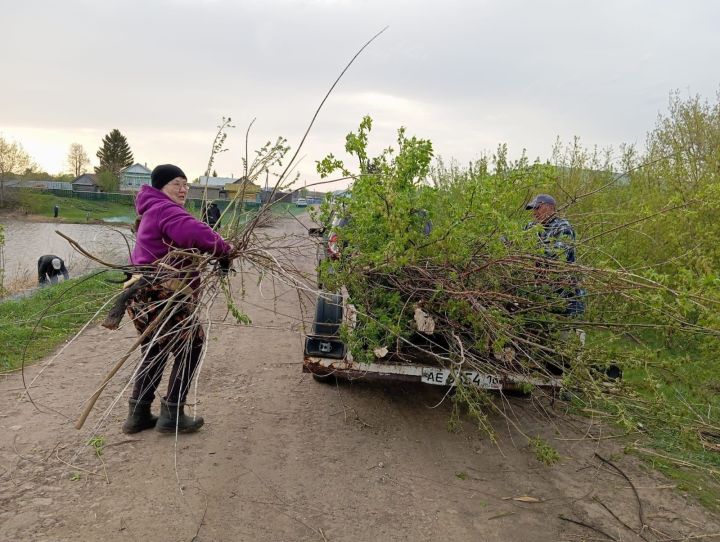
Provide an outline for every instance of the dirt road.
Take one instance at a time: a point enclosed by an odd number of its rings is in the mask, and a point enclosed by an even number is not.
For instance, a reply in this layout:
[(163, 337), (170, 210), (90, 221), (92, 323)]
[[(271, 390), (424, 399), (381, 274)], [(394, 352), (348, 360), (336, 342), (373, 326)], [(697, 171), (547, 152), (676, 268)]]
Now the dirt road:
[[(0, 541), (302, 541), (469, 540), (508, 541), (603, 540), (642, 540), (628, 528), (639, 529), (643, 514), (646, 540), (674, 539), (720, 532), (719, 522), (657, 474), (646, 470), (634, 457), (620, 454), (623, 444), (616, 439), (590, 440), (584, 437), (591, 421), (542, 415), (529, 399), (498, 400), (514, 417), (517, 428), (495, 416), (499, 439), (494, 443), (468, 423), (459, 434), (446, 430), (451, 406), (440, 388), (356, 383), (336, 386), (321, 384), (301, 373), (302, 343), (301, 304), (295, 291), (264, 281), (261, 288), (248, 279), (246, 309), (254, 321), (252, 328), (218, 322), (211, 327), (208, 355), (199, 380), (197, 408), (207, 421), (200, 433), (177, 438), (148, 431), (128, 437), (119, 431), (126, 412), (127, 370), (113, 381), (81, 432), (72, 428), (83, 403), (114, 362), (136, 337), (129, 327), (113, 332), (94, 326), (66, 349), (37, 379), (31, 391), (39, 411), (23, 395), (20, 375), (0, 376)], [(520, 431), (531, 437), (541, 436), (561, 453), (561, 461), (550, 468), (538, 461)], [(626, 479), (594, 456), (596, 452), (613, 462), (633, 481), (642, 503), (642, 510)], [(298, 222), (287, 220), (272, 228), (274, 234), (304, 233)], [(101, 456), (86, 444), (94, 434), (105, 440)], [(221, 303), (215, 303), (211, 316), (218, 321), (226, 315)], [(314, 253), (310, 249), (301, 264), (311, 270)], [(41, 363), (25, 373), (30, 379), (44, 367)], [(242, 288), (238, 276), (232, 281), (236, 293)]]

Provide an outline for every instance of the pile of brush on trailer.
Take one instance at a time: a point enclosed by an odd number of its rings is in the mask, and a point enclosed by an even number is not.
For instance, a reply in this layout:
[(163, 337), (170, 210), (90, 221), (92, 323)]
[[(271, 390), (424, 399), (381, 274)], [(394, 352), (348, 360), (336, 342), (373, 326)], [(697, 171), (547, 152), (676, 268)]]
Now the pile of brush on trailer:
[[(559, 243), (542, 241), (543, 224), (533, 224), (525, 205), (537, 194), (559, 189), (559, 169), (548, 164), (509, 163), (503, 153), (465, 168), (440, 164), (431, 169), (432, 147), (429, 141), (406, 136), (401, 128), (396, 146), (371, 159), (366, 152), (372, 121), (365, 117), (358, 131), (347, 136), (346, 150), (359, 159), (359, 173), (353, 173), (332, 155), (317, 164), (320, 174), (326, 176), (338, 171), (354, 179), (350, 190), (343, 196), (326, 200), (315, 217), (326, 237), (340, 216), (343, 226), (331, 232), (334, 256), (320, 261), (320, 320), (330, 304), (342, 305), (343, 321), (318, 321), (306, 344), (305, 369), (320, 376), (357, 374), (421, 376), (423, 382), (456, 385), (457, 395), (477, 404), (486, 389), (511, 389), (502, 382), (528, 392), (544, 383), (586, 396), (620, 392), (623, 366), (641, 362), (631, 349), (618, 349), (611, 346), (632, 336), (633, 326), (660, 326), (669, 313), (667, 304), (648, 305), (647, 296), (673, 296), (666, 289), (646, 276), (630, 273), (618, 265), (596, 265), (614, 261), (597, 246), (583, 243), (583, 230)], [(557, 212), (574, 223), (573, 196), (561, 192)], [(344, 350), (323, 342), (323, 336), (333, 335)], [(422, 372), (398, 368), (401, 364), (423, 366)], [(566, 257), (571, 248), (578, 258)]]

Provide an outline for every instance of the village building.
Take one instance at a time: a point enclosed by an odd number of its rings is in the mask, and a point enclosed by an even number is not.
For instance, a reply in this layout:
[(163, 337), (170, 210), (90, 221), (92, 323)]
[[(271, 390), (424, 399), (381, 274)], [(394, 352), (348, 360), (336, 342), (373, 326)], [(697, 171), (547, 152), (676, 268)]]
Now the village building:
[(254, 202), (258, 201), (258, 195), (260, 191), (260, 187), (247, 179), (242, 178), (236, 180), (233, 182), (224, 186), (224, 189), (226, 193), (227, 199), (235, 201)]
[(86, 173), (81, 175), (72, 181), (72, 192), (100, 192), (102, 191), (97, 181), (97, 174)]
[(139, 163), (136, 163), (122, 170), (121, 169), (119, 187), (120, 191), (126, 191), (137, 192), (144, 185), (151, 185), (151, 170), (144, 165)]
[(256, 202), (260, 191), (260, 187), (246, 179), (237, 179), (229, 177), (214, 177), (200, 176), (197, 181), (189, 184), (189, 189), (188, 199), (204, 199), (209, 201), (218, 200)]

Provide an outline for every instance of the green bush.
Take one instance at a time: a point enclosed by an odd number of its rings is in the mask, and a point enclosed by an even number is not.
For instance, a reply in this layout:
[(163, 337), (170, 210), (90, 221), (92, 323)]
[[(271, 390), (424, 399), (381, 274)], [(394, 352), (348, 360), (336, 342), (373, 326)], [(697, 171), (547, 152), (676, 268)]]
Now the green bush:
[[(576, 407), (582, 411), (603, 410), (623, 431), (645, 433), (644, 444), (660, 451), (668, 464), (696, 467), (710, 477), (704, 490), (718, 492), (720, 460), (706, 443), (720, 437), (716, 354), (720, 349), (720, 277), (720, 245), (720, 103), (711, 104), (694, 97), (684, 101), (673, 95), (668, 113), (649, 134), (647, 151), (622, 146), (619, 153), (584, 148), (576, 138), (571, 145), (557, 144), (551, 160), (530, 162), (525, 156), (511, 162), (506, 146), (466, 167), (433, 161), (432, 144), (399, 130), (396, 145), (371, 158), (366, 150), (373, 122), (367, 117), (346, 139), (346, 151), (358, 161), (357, 174), (331, 154), (317, 165), (325, 177), (336, 171), (355, 177), (350, 196), (324, 203), (317, 217), (327, 224), (331, 212), (341, 210), (352, 219), (340, 232), (344, 249), (340, 262), (324, 261), (320, 272), (328, 289), (347, 287), (351, 302), (358, 308), (357, 327), (342, 332), (356, 360), (373, 361), (376, 347), (395, 349), (413, 336), (412, 309), (420, 307), (445, 327), (445, 349), (439, 360), (447, 365), (472, 360), (476, 367), (487, 369), (508, 345), (523, 353), (524, 370), (545, 368), (548, 363), (564, 366), (564, 383), (576, 391)], [(534, 231), (523, 231), (529, 219), (523, 204), (540, 192), (554, 194), (577, 232), (578, 266), (542, 263)], [(556, 285), (570, 274), (587, 289), (587, 311), (582, 322), (569, 321), (557, 312)], [(484, 411), (492, 407), (483, 394), (461, 393), (456, 396), (487, 430)], [(582, 348), (562, 330), (580, 325), (587, 331), (588, 343)], [(624, 380), (608, 386), (602, 371), (615, 364), (624, 370)], [(433, 227), (429, 236), (423, 231), (428, 219)]]

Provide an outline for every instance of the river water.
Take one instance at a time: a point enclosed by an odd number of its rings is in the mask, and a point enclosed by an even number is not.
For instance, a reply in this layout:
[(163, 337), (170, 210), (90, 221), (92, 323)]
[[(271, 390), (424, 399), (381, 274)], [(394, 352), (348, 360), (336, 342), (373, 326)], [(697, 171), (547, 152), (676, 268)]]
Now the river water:
[(4, 264), (5, 272), (4, 283), (12, 292), (37, 286), (37, 261), (40, 256), (47, 254), (53, 254), (63, 259), (71, 277), (80, 275), (91, 269), (101, 266), (74, 250), (66, 240), (54, 232), (58, 230), (79, 243), (86, 251), (103, 260), (115, 264), (126, 264), (128, 260), (128, 243), (133, 246), (129, 228), (117, 225), (67, 224), (48, 222), (26, 222), (2, 218), (0, 222), (5, 229)]

